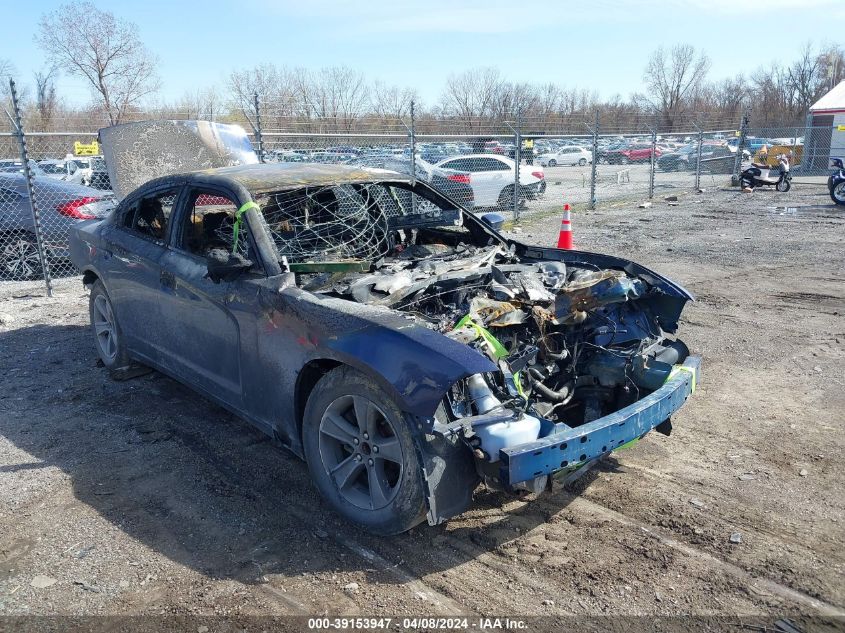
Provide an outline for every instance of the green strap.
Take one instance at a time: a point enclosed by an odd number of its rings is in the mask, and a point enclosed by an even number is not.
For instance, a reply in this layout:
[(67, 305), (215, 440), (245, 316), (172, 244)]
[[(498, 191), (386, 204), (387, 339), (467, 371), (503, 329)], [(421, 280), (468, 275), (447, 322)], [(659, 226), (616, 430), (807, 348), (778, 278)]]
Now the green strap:
[(251, 201), (242, 205), (236, 212), (235, 217), (234, 228), (233, 247), (232, 252), (234, 255), (237, 251), (241, 224), (243, 214), (248, 210), (252, 208), (260, 210), (259, 204)]
[(692, 368), (681, 365), (675, 365), (666, 380), (670, 380), (681, 372), (685, 372), (691, 374), (691, 393), (694, 393), (696, 389), (696, 371)]
[[(471, 315), (467, 314), (457, 323), (454, 329), (459, 329), (463, 327), (469, 327), (475, 330), (478, 335), (488, 346), (496, 359), (501, 359), (506, 358), (509, 354), (507, 350), (493, 334), (473, 320)], [(524, 394), (519, 377), (519, 372), (514, 373), (514, 380), (516, 388), (519, 394), (524, 397)]]

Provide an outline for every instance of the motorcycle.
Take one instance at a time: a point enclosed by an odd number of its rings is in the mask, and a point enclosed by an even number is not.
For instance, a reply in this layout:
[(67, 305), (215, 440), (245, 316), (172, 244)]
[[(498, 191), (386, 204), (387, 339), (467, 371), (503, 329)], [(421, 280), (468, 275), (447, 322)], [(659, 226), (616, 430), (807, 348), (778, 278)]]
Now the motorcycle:
[(838, 205), (845, 205), (845, 166), (842, 158), (834, 158), (830, 160), (833, 168), (839, 170), (831, 174), (828, 180), (828, 186), (831, 199)]
[(791, 187), (791, 178), (789, 160), (785, 154), (777, 155), (778, 163), (778, 167), (774, 168), (767, 165), (762, 165), (753, 163), (740, 174), (740, 184), (742, 188), (754, 188), (758, 186), (775, 186), (776, 190), (780, 192), (788, 192)]

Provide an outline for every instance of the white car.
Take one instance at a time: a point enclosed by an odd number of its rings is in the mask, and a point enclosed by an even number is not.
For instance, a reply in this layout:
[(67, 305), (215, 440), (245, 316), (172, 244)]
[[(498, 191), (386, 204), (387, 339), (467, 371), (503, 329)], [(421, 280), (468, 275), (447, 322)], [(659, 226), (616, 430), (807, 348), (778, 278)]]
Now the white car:
[(553, 167), (558, 165), (567, 166), (577, 165), (584, 166), (592, 162), (592, 152), (582, 147), (573, 146), (562, 147), (553, 152), (543, 154), (538, 157), (540, 164), (545, 167)]
[[(437, 163), (436, 167), (469, 173), (471, 187), (473, 191), (475, 207), (494, 207), (509, 208), (512, 204), (515, 173), (515, 162), (510, 158), (492, 154), (471, 154), (447, 159)], [(537, 166), (521, 165), (519, 178), (521, 198), (534, 198), (545, 191), (546, 185), (543, 169)]]
[(67, 182), (77, 184), (83, 184), (84, 170), (78, 166), (76, 162), (72, 160), (56, 160), (49, 159), (40, 161), (37, 165), (45, 172), (48, 177)]

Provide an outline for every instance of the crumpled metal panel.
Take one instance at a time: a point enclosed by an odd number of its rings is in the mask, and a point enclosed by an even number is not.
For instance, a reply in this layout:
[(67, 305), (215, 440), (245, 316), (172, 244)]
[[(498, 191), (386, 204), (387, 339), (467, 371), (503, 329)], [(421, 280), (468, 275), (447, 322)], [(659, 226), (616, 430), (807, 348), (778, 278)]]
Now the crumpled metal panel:
[(115, 196), (121, 199), (142, 184), (157, 177), (199, 170), (257, 163), (258, 159), (244, 129), (236, 125), (190, 120), (161, 120), (123, 124), (99, 129), (99, 138)]

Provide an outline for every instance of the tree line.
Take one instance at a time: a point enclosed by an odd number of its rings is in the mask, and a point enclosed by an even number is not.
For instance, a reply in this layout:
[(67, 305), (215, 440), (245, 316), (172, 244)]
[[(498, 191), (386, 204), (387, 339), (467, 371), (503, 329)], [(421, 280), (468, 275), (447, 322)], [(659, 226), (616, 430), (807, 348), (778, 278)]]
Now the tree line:
[[(534, 83), (509, 80), (497, 68), (476, 68), (448, 75), (438, 99), (423, 104), (416, 89), (369, 80), (363, 72), (342, 65), (317, 69), (293, 68), (266, 63), (230, 72), (224, 86), (191, 91), (169, 104), (156, 100), (162, 84), (156, 72), (158, 59), (144, 44), (137, 26), (87, 1), (62, 6), (42, 17), (35, 39), (49, 62), (22, 91), (28, 127), (38, 131), (111, 124), (148, 117), (209, 118), (221, 121), (255, 122), (255, 94), (259, 95), (263, 129), (310, 132), (391, 129), (401, 133), (413, 103), (419, 132), (502, 133), (518, 122), (525, 133), (584, 133), (598, 116), (603, 132), (689, 131), (694, 124), (709, 129), (736, 128), (743, 112), (750, 109), (754, 126), (802, 126), (810, 105), (845, 77), (845, 53), (840, 46), (806, 44), (796, 59), (784, 64), (774, 62), (749, 74), (715, 81), (709, 78), (710, 62), (706, 53), (686, 44), (656, 49), (644, 65), (642, 91), (626, 97), (616, 95), (603, 99), (593, 90), (567, 88), (555, 83)], [(91, 102), (85, 107), (74, 107), (55, 90), (58, 73), (82, 79), (91, 89)], [(12, 61), (0, 59), (0, 76), (14, 75)]]

